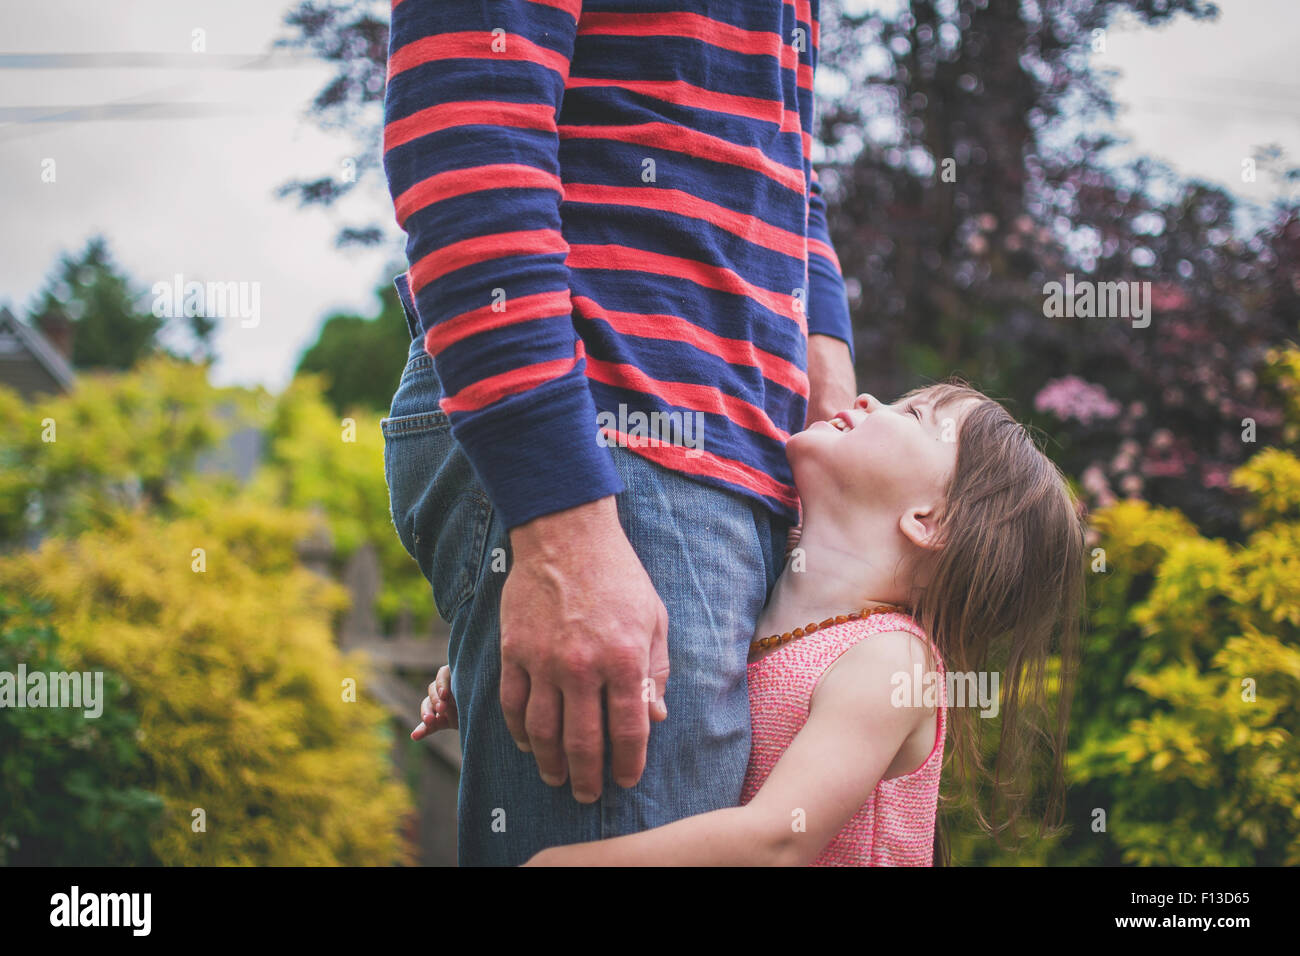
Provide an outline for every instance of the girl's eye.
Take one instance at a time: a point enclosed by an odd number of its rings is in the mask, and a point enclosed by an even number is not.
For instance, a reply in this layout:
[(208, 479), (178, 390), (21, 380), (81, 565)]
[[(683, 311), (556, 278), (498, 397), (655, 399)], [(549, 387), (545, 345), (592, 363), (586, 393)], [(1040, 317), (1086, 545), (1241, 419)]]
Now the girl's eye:
[(918, 421), (921, 421), (922, 419), (921, 415), (918, 409), (914, 406), (909, 407), (908, 411), (915, 416)]

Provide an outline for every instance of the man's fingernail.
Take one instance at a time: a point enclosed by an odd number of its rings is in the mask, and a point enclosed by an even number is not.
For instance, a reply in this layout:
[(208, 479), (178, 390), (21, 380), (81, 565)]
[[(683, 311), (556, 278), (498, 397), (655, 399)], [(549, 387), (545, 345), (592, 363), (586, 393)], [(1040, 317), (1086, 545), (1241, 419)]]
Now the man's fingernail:
[(541, 777), (546, 784), (555, 788), (564, 782), (564, 778), (560, 776), (550, 775), (543, 773), (542, 772)]
[(583, 791), (575, 791), (574, 796), (577, 801), (583, 803), (591, 803), (598, 799), (596, 795)]
[(531, 746), (525, 743), (518, 741), (516, 741), (517, 746), (522, 752), (527, 753), (532, 753)]

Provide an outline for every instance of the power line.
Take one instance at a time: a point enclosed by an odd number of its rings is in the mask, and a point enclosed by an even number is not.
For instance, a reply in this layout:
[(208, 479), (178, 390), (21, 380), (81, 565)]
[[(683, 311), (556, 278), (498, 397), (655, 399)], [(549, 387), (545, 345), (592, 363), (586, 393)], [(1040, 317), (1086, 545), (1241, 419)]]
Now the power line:
[(256, 54), (116, 52), (102, 53), (0, 53), (0, 70), (39, 69), (193, 69), (256, 70), (319, 67), (321, 62), (311, 54), (288, 51), (272, 51)]
[(48, 122), (59, 123), (133, 120), (185, 119), (251, 113), (251, 108), (235, 104), (214, 102), (182, 102), (107, 103), (87, 105), (50, 106), (38, 107), (32, 106), (0, 107), (0, 123), (14, 123), (27, 124)]

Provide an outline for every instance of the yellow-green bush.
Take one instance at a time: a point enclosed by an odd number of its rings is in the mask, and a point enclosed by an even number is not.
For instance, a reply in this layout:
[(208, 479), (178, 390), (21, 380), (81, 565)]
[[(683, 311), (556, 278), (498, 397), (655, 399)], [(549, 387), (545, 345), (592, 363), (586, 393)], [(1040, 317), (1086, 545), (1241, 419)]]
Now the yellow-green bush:
[[(15, 553), (0, 561), (0, 588), (50, 598), (66, 667), (116, 671), (129, 686), (121, 704), (139, 715), (140, 749), (147, 765), (140, 785), (162, 797), (166, 808), (152, 848), (164, 864), (354, 865), (405, 862), (408, 855), (400, 833), (410, 800), (387, 760), (391, 739), (386, 715), (367, 693), (365, 661), (341, 655), (332, 640), (331, 619), (346, 599), (340, 588), (297, 565), (295, 545), (310, 529), (305, 515), (231, 498), (204, 514), (166, 521), (143, 511), (119, 512), (75, 538), (51, 538), (34, 552)], [(207, 830), (195, 833), (195, 809), (204, 811)], [(344, 684), (355, 680), (355, 702), (345, 701)]]
[[(339, 565), (364, 542), (375, 547), (383, 577), (377, 608), (381, 621), (390, 626), (404, 607), (410, 610), (415, 633), (427, 632), (435, 611), (429, 586), (400, 543), (391, 521), (378, 413), (360, 408), (343, 421), (326, 402), (321, 376), (300, 375), (278, 396), (259, 389), (219, 388), (209, 384), (205, 367), (160, 356), (144, 361), (129, 372), (82, 374), (71, 392), (26, 402), (13, 392), (0, 387), (0, 547), (21, 545), (29, 532), (71, 534), (99, 526), (117, 510), (138, 503), (171, 517), (217, 509), (228, 496), (245, 496), (273, 506), (320, 510), (327, 519)], [(219, 450), (222, 438), (244, 426), (261, 430), (263, 458), (247, 486), (239, 487), (233, 478), (194, 474), (199, 460)]]
[[(1102, 606), (1114, 612), (1104, 626), (1095, 627), (1089, 642), (1090, 658), (1127, 664), (1123, 685), (1108, 702), (1095, 676), (1085, 676), (1080, 692), (1089, 692), (1093, 720), (1081, 723), (1072, 760), (1078, 812), (1107, 811), (1105, 833), (1084, 832), (1069, 842), (1096, 841), (1103, 859), (1151, 865), (1293, 865), (1300, 862), (1300, 526), (1296, 505), (1300, 497), (1300, 461), (1276, 448), (1261, 453), (1234, 474), (1234, 484), (1255, 494), (1257, 527), (1241, 545), (1203, 538), (1168, 513), (1139, 502), (1127, 502), (1102, 511), (1096, 518), (1110, 571), (1096, 582), (1095, 593)], [(1153, 537), (1153, 526), (1170, 532)]]
[[(1239, 542), (1205, 538), (1183, 514), (1135, 500), (1118, 502), (1092, 516), (1097, 536), (1089, 584), (1089, 617), (1070, 727), (1068, 832), (1050, 840), (1029, 840), (1013, 851), (1000, 850), (974, 829), (968, 814), (952, 811), (954, 862), (987, 864), (1294, 865), (1300, 863), (1300, 459), (1282, 448), (1264, 448), (1232, 475), (1232, 485), (1254, 502)], [(1274, 370), (1292, 421), (1287, 435), (1294, 439), (1300, 416), (1300, 351), (1274, 353)]]
[(193, 470), (200, 454), (213, 448), (233, 423), (254, 421), (258, 413), (254, 395), (244, 390), (210, 386), (205, 367), (158, 356), (127, 373), (81, 374), (73, 391), (25, 402), (10, 390), (0, 389), (0, 546), (14, 541), (27, 531), (70, 534), (98, 524), (119, 509), (139, 503), (152, 508), (168, 508), (171, 488)]
[(436, 611), (427, 581), (403, 548), (392, 523), (388, 491), (385, 477), (380, 414), (358, 408), (341, 420), (326, 401), (322, 377), (315, 375), (298, 375), (277, 399), (266, 430), (266, 458), (247, 492), (262, 500), (296, 508), (319, 507), (327, 518), (337, 552), (342, 559), (367, 541), (375, 548), (383, 580), (376, 607), (380, 621), (390, 626), (403, 608), (410, 610), (414, 633), (426, 633)]

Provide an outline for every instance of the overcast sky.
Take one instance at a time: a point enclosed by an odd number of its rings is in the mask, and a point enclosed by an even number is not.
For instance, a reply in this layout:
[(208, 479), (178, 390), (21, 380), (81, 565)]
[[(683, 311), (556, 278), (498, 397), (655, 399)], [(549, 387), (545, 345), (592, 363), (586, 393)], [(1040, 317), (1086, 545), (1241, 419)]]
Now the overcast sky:
[[(322, 134), (306, 117), (306, 106), (331, 73), (313, 62), (268, 69), (237, 68), (241, 57), (265, 53), (282, 31), (286, 0), (7, 0), (0, 11), (0, 208), (5, 210), (0, 255), (0, 303), (25, 312), (60, 252), (78, 250), (93, 233), (104, 233), (119, 264), (144, 288), (172, 278), (260, 283), (260, 323), (250, 329), (236, 317), (219, 323), (217, 381), (283, 385), (327, 314), (336, 309), (375, 314), (374, 289), (403, 248), (382, 184), (338, 211), (304, 211), (272, 194), (287, 179), (337, 172), (353, 145), (347, 137)], [(1220, 0), (1221, 18), (1205, 25), (1182, 21), (1160, 30), (1113, 28), (1097, 61), (1120, 72), (1114, 88), (1123, 107), (1118, 130), (1133, 141), (1129, 152), (1162, 157), (1182, 173), (1226, 184), (1248, 200), (1265, 201), (1277, 192), (1263, 176), (1253, 186), (1241, 183), (1241, 161), (1262, 144), (1277, 143), (1300, 163), (1300, 83), (1294, 47), (1300, 38), (1300, 3), (1295, 0)], [(34, 68), (15, 53), (176, 53), (176, 63), (148, 69), (112, 62), (74, 68)], [(379, 250), (338, 250), (332, 242), (340, 224), (376, 220), (391, 227), (391, 241)], [(205, 55), (191, 53), (194, 29), (204, 30)], [(858, 5), (894, 9), (897, 0), (866, 0)], [(55, 182), (42, 182), (49, 159), (54, 159)]]

